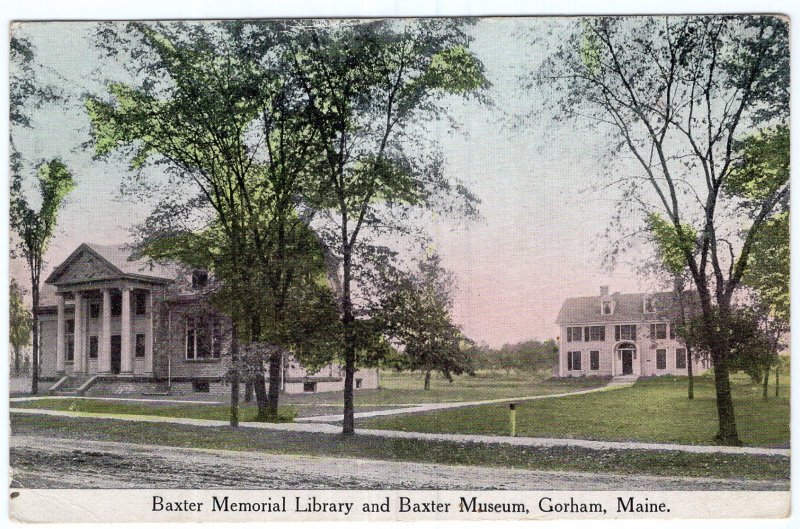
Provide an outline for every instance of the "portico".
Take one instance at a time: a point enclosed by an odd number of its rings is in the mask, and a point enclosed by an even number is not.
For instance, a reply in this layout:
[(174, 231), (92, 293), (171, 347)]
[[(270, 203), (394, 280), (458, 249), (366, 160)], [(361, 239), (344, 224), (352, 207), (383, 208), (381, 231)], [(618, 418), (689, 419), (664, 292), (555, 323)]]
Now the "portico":
[(100, 255), (87, 245), (82, 245), (46, 279), (48, 283), (56, 287), (56, 371), (58, 375), (113, 375), (121, 377), (144, 376), (149, 377), (153, 375), (154, 340), (154, 298), (160, 294), (168, 281), (159, 277), (127, 273)]

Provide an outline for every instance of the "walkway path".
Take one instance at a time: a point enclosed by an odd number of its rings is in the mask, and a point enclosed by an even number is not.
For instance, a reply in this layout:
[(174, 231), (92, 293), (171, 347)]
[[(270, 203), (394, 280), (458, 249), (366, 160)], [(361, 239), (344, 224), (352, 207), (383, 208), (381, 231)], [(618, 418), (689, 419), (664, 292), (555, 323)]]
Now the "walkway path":
[[(429, 433), (383, 430), (358, 429), (357, 434), (387, 438), (399, 438), (446, 442), (497, 444), (536, 447), (555, 447), (559, 446), (578, 447), (595, 450), (647, 450), (705, 454), (719, 453), (730, 454), (787, 457), (791, 454), (789, 449), (695, 445), (684, 445), (661, 443), (597, 441), (577, 439), (563, 439), (455, 434)], [(79, 417), (137, 422), (165, 423), (206, 427), (223, 427), (229, 424), (225, 421), (151, 416), (80, 412), (40, 409), (30, 409), (10, 408), (11, 414), (37, 415), (67, 417)], [(341, 434), (341, 426), (325, 423), (267, 423), (248, 422), (239, 424), (242, 427), (271, 430), (330, 434)]]
[[(362, 412), (354, 413), (355, 419), (376, 417), (380, 416), (417, 413), (440, 410), (503, 403), (519, 402), (571, 396), (631, 387), (633, 382), (612, 384), (590, 389), (564, 393), (539, 395), (513, 398), (505, 398), (477, 401), (433, 403), (414, 405), (407, 407)], [(343, 414), (333, 414), (328, 415), (305, 417), (297, 417), (296, 422), (320, 422), (324, 423), (339, 422), (343, 420)]]

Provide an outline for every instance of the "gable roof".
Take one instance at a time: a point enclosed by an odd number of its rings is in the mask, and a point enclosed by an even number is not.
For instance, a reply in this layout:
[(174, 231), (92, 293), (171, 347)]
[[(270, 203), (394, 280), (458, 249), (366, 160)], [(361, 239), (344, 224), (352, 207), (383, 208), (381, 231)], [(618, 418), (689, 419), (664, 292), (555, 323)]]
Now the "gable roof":
[[(132, 249), (124, 245), (102, 245), (90, 243), (82, 243), (67, 259), (55, 268), (44, 282), (48, 284), (60, 285), (84, 282), (88, 280), (99, 279), (134, 278), (164, 283), (172, 281), (176, 275), (176, 271), (170, 267), (153, 263), (141, 258), (136, 259), (132, 257)], [(86, 263), (91, 263), (94, 267), (93, 274), (87, 277), (75, 276), (70, 277), (67, 273), (71, 267), (82, 260)]]
[[(595, 322), (633, 322), (672, 319), (676, 316), (677, 303), (673, 292), (657, 292), (655, 293), (636, 293), (626, 294), (616, 293), (606, 296), (595, 296), (568, 298), (563, 303), (556, 320), (556, 324), (579, 324)], [(644, 300), (645, 296), (651, 296), (655, 299), (656, 313), (644, 313)], [(601, 313), (601, 300), (610, 300), (616, 303), (612, 314), (606, 315)]]

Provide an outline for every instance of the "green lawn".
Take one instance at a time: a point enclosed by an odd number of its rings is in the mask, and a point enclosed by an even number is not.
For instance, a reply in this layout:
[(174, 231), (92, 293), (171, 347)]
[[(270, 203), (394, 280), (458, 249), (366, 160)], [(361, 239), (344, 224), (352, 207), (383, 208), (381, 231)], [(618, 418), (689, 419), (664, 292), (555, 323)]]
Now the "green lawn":
[[(424, 403), (473, 401), (550, 394), (575, 391), (605, 385), (609, 379), (596, 377), (568, 379), (552, 379), (550, 373), (536, 373), (488, 371), (481, 371), (474, 376), (459, 376), (451, 383), (439, 375), (432, 375), (431, 390), (423, 390), (424, 375), (420, 373), (381, 371), (380, 376), (380, 390), (356, 390), (355, 395), (356, 406), (409, 405)], [(308, 403), (337, 404), (341, 402), (341, 394), (337, 392), (300, 395), (287, 395), (283, 400), (288, 403)]]
[[(16, 402), (12, 403), (12, 408), (28, 408), (97, 413), (128, 415), (145, 415), (227, 421), (230, 417), (230, 405), (188, 404), (166, 404), (150, 402), (141, 403), (132, 401), (115, 401), (88, 399), (69, 399), (54, 397), (39, 400)], [(245, 422), (256, 421), (257, 408), (249, 404), (240, 407), (240, 421)], [(279, 415), (285, 420), (291, 420), (296, 414), (295, 408), (289, 407), (279, 407)]]
[[(518, 403), (517, 408), (517, 435), (526, 436), (624, 441), (628, 440), (690, 444), (712, 444), (718, 427), (713, 379), (707, 375), (696, 379), (695, 400), (686, 399), (686, 377), (662, 377), (640, 380), (633, 387), (583, 395)], [(782, 381), (781, 396), (776, 399), (772, 387), (768, 401), (761, 398), (761, 386), (752, 384), (749, 378), (737, 375), (732, 378), (735, 411), (740, 438), (745, 445), (766, 446), (788, 446), (790, 421), (788, 380)], [(378, 418), (360, 421), (359, 427), (427, 432), (487, 434), (507, 434), (509, 430), (509, 413), (507, 403), (419, 414)]]
[(32, 435), (75, 439), (79, 448), (81, 439), (88, 439), (168, 446), (238, 450), (242, 451), (398, 461), (411, 461), (440, 464), (506, 467), (535, 470), (563, 470), (601, 473), (751, 479), (789, 479), (789, 458), (744, 455), (675, 453), (641, 450), (606, 450), (601, 452), (572, 447), (539, 448), (418, 440), (261, 430), (225, 427), (215, 428), (80, 418), (11, 415), (11, 435)]

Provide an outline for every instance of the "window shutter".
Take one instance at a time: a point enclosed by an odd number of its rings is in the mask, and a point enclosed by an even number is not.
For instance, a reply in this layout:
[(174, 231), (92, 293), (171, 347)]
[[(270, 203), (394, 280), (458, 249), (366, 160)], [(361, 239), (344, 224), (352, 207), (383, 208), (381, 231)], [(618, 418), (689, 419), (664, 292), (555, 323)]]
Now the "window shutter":
[(584, 327), (584, 340), (585, 342), (589, 342), (590, 340), (590, 327), (586, 326), (588, 327)]
[(572, 352), (568, 352), (568, 370), (572, 371)]
[(620, 339), (620, 327), (621, 326), (617, 325), (615, 327), (615, 341), (619, 341)]

